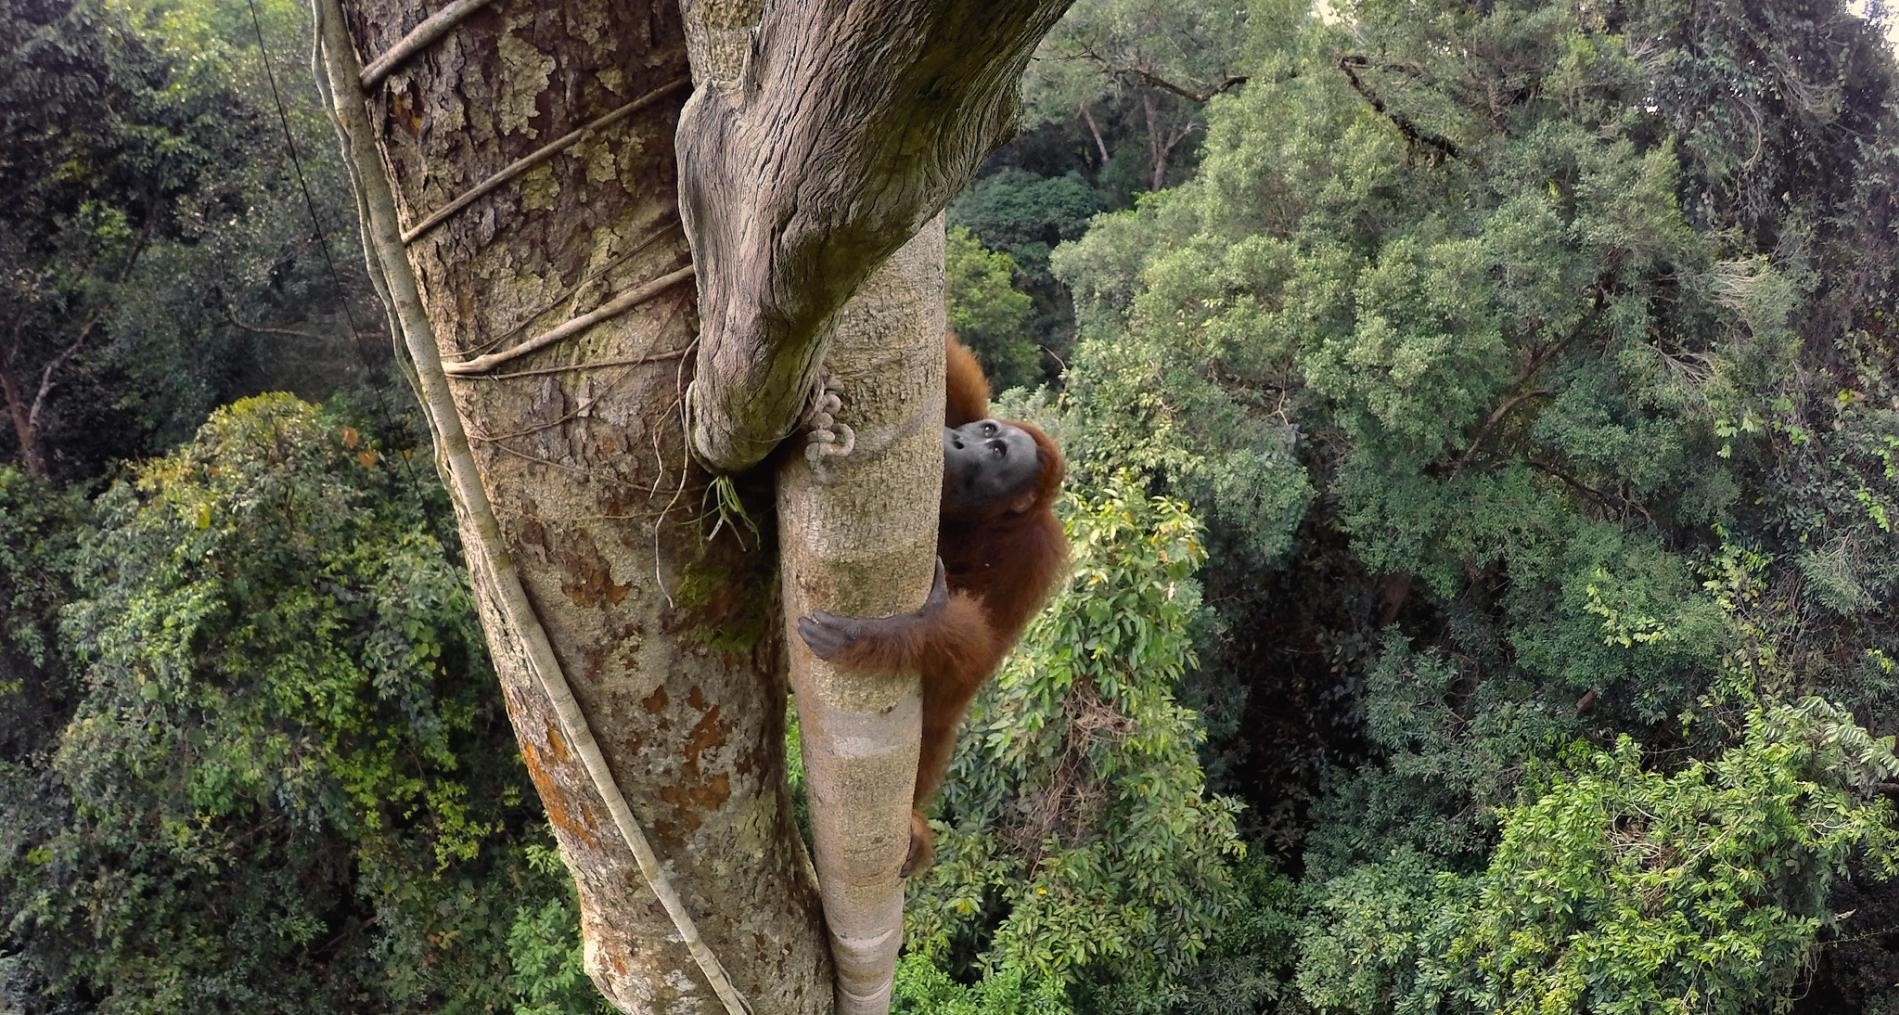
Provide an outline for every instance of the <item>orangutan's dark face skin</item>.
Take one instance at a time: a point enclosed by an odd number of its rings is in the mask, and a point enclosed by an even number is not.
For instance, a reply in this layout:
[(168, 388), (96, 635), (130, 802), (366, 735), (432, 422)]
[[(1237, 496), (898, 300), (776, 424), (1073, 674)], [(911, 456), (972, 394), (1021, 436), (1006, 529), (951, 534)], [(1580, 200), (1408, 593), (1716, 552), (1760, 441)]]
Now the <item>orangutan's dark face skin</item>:
[(1037, 482), (1041, 469), (1035, 441), (1026, 431), (1002, 421), (986, 419), (943, 430), (944, 449), (943, 506), (945, 514), (965, 513), (1002, 503), (1027, 493)]

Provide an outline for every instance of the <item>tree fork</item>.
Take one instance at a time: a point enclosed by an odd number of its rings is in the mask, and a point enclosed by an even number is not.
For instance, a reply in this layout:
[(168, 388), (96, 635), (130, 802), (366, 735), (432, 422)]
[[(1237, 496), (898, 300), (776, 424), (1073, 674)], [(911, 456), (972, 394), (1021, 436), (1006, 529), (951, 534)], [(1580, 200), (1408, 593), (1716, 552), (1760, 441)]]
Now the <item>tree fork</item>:
[[(699, 279), (702, 323), (696, 380), (690, 391), (689, 435), (694, 451), (713, 468), (735, 472), (759, 462), (794, 428), (820, 371), (826, 323), (876, 267), (939, 212), (1014, 127), (1018, 79), (1033, 49), (1073, 0), (1034, 0), (1000, 5), (972, 0), (805, 0), (765, 4), (754, 36), (722, 35), (723, 58), (737, 67), (716, 72), (694, 65), (698, 87), (682, 112), (678, 132), (682, 212)], [(745, 5), (685, 2), (688, 21), (709, 8)]]

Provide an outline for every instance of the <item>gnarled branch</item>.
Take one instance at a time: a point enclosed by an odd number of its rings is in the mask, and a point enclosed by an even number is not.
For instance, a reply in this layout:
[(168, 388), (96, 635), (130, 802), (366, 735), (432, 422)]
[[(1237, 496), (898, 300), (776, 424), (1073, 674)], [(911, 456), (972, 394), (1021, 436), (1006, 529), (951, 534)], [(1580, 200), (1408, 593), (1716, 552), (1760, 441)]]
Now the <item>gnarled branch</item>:
[[(1345, 73), (1352, 88), (1362, 96), (1376, 112), (1390, 121), (1413, 147), (1422, 146), (1432, 150), (1431, 158), (1434, 163), (1446, 158), (1457, 158), (1461, 153), (1459, 146), (1446, 137), (1423, 129), (1402, 113), (1389, 108), (1373, 89), (1359, 77), (1354, 68), (1365, 68), (1373, 66), (1366, 57), (1355, 55), (1347, 55), (1340, 58), (1337, 65)], [(1406, 69), (1401, 65), (1393, 65), (1392, 69)]]
[(706, 75), (682, 113), (677, 135), (683, 220), (698, 273), (702, 322), (697, 375), (690, 396), (692, 449), (710, 466), (731, 472), (759, 462), (792, 427), (819, 372), (824, 325), (874, 268), (927, 223), (1011, 130), (1016, 110), (1016, 82), (1034, 47), (1072, 0), (1028, 0), (1004, 5), (962, 0), (923, 4), (902, 0), (784, 0), (767, 4), (735, 81)]
[(1115, 70), (1131, 74), (1152, 86), (1174, 94), (1197, 104), (1205, 104), (1213, 98), (1248, 82), (1251, 78), (1246, 75), (1230, 75), (1211, 87), (1197, 90), (1170, 80), (1143, 66), (1131, 65)]

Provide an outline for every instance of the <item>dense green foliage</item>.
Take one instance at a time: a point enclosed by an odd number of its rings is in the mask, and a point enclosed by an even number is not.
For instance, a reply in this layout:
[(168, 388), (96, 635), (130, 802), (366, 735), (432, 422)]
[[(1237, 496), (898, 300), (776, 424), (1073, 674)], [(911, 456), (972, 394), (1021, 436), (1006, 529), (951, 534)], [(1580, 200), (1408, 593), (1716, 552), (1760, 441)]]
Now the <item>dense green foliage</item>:
[(1041, 352), (1031, 337), (1032, 299), (1014, 286), (1015, 260), (1007, 254), (986, 249), (969, 230), (958, 226), (948, 230), (946, 254), (946, 291), (948, 326), (980, 360), (995, 391), (1037, 385), (1042, 381)]
[(1626, 736), (1608, 753), (1576, 746), (1545, 785), (1503, 815), (1504, 831), (1485, 872), (1466, 876), (1440, 870), (1416, 850), (1402, 849), (1324, 884), (1305, 935), (1299, 983), (1308, 1001), (1323, 1010), (1421, 1012), (1452, 1010), (1511, 1013), (1585, 1010), (1612, 1013), (1783, 1010), (1790, 1006), (1820, 925), (1829, 917), (1826, 890), (1856, 852), (1871, 856), (1888, 874), (1895, 840), (1890, 806), (1866, 804), (1864, 791), (1899, 772), (1889, 739), (1878, 743), (1824, 701), (1813, 700), (1750, 713), (1739, 742), (1709, 762), (1694, 761), (1670, 776), (1643, 768), (1640, 753)]
[(75, 491), (62, 491), (13, 467), (0, 467), (0, 758), (19, 758), (43, 747), (47, 731), (69, 706), (70, 687), (59, 646), (58, 611), (72, 597), (71, 577), (84, 507)]
[[(248, 4), (229, 0), (8, 0), (0, 5), (0, 168), (11, 189), (0, 215), (0, 303), (6, 330), (0, 337), (0, 404), (10, 425), (0, 428), (0, 451), (36, 472), (84, 479), (120, 456), (155, 451), (186, 438), (217, 404), (276, 385), (320, 395), (363, 378), (365, 364), (382, 362), (381, 311), (370, 309), (354, 248), (353, 209), (301, 59), (281, 90), (311, 178), (309, 189), (341, 267), (332, 272), (315, 239), (304, 191), (291, 172), (275, 97), (261, 61)], [(260, 21), (275, 50), (277, 75), (308, 45), (306, 8), (289, 0), (259, 0)], [(319, 145), (330, 158), (308, 158)]]
[[(50, 735), (0, 766), (5, 831), (0, 833), (0, 909), (8, 913), (0, 990), (28, 1010), (201, 1011), (479, 1010), (521, 999), (583, 999), (572, 913), (556, 864), (529, 862), (546, 835), (493, 689), (464, 580), (428, 519), (447, 506), (353, 428), (285, 395), (243, 401), (216, 413), (192, 443), (108, 490), (67, 558), (75, 597), (61, 612), (71, 707), (64, 715), (35, 714)], [(9, 645), (26, 652), (36, 643), (9, 633)]]
[[(1096, 222), (1052, 261), (1075, 294), (1082, 338), (1065, 379), (1063, 436), (1082, 472), (1133, 465), (1204, 514), (1217, 556), (1202, 577), (1219, 609), (1190, 698), (1244, 704), (1213, 746), (1214, 768), (1259, 807), (1248, 826), (1298, 862), (1306, 888), (1297, 981), (1301, 1003), (1326, 1011), (1758, 1011), (1790, 1006), (1844, 909), (1830, 893), (1877, 874), (1892, 818), (1876, 796), (1889, 771), (1891, 720), (1892, 593), (1899, 381), (1887, 325), (1895, 290), (1893, 59), (1874, 28), (1825, 4), (1708, 9), (1667, 2), (1579, 8), (1539, 3), (1403, 5), (1367, 0), (1339, 10), (1349, 28), (1258, 5), (1252, 26), (1276, 36), (1242, 91), (1211, 103), (1203, 162), (1193, 181)], [(1810, 1002), (1892, 1006), (1890, 986), (1849, 998), (1822, 982)], [(1854, 915), (1878, 942), (1898, 911)], [(1718, 865), (1673, 857), (1722, 850)]]
[(1738, 742), (1709, 762), (1693, 761), (1671, 776), (1644, 770), (1630, 740), (1623, 736), (1612, 751), (1583, 757), (1540, 798), (1505, 814), (1505, 832), (1477, 886), (1479, 894), (1450, 960), (1480, 985), (1471, 1000), (1479, 1010), (1514, 1013), (1582, 1008), (1609, 1013), (1789, 1007), (1819, 924), (1829, 917), (1826, 888), (1856, 852), (1872, 857), (1884, 874), (1894, 870), (1896, 838), (1889, 805), (1867, 805), (1864, 791), (1899, 774), (1890, 741), (1874, 742), (1847, 717), (1817, 699), (1750, 714)]
[[(1074, 556), (1070, 584), (1031, 625), (1022, 646), (973, 707), (944, 797), (936, 867), (913, 890), (908, 941), (912, 950), (938, 959), (981, 946), (984, 967), (1020, 971), (1032, 982), (1069, 985), (1107, 1011), (1161, 1010), (1187, 990), (1186, 977), (1234, 898), (1230, 863), (1243, 851), (1233, 828), (1234, 803), (1206, 795), (1195, 746), (1201, 737), (1194, 715), (1174, 702), (1171, 689), (1193, 657), (1188, 628), (1201, 607), (1192, 574), (1205, 559), (1196, 524), (1178, 502), (1148, 499), (1124, 477), (1070, 494), (1063, 507)], [(1008, 914), (993, 928), (987, 918), (999, 906)]]
[[(1068, 452), (1073, 575), (976, 705), (938, 810), (938, 865), (912, 885), (897, 1011), (958, 1013), (1899, 1013), (1899, 879), (1893, 879), (1899, 701), (1899, 72), (1881, 30), (1834, 1), (1551, 3), (1545, 0), (1206, 4), (1080, 0), (1030, 69), (1026, 129), (949, 208), (948, 314), (1016, 415), (1046, 423)], [(226, 0), (0, 0), (0, 163), (19, 184), (0, 236), (10, 334), (1, 365), (31, 382), (90, 326), (58, 375), (39, 433), (47, 478), (0, 468), (0, 1008), (28, 1011), (597, 1011), (580, 963), (572, 905), (487, 672), (440, 492), (374, 385), (382, 322), (346, 249), (349, 199), (302, 71), (299, 5), (259, 3), (313, 196), (343, 270), (330, 275), (284, 155), (247, 5)], [(332, 407), (248, 393), (294, 383)], [(114, 460), (171, 451), (112, 478)], [(17, 426), (0, 449), (27, 463)]]
[[(950, 226), (968, 229), (984, 246), (1012, 257), (1016, 284), (1032, 298), (1034, 311), (1025, 339), (1049, 353), (1042, 363), (1046, 380), (1055, 381), (1074, 347), (1075, 320), (1069, 291), (1051, 272), (1048, 257), (1057, 244), (1081, 238), (1095, 212), (1127, 207), (1139, 193), (1185, 180), (1198, 158), (1208, 100), (1246, 83), (1249, 13), (1245, 4), (1168, 4), (1145, 0), (1078, 0), (1040, 47), (1024, 78), (1025, 131), (996, 155), (949, 209)], [(1006, 365), (1004, 389), (1026, 381)]]

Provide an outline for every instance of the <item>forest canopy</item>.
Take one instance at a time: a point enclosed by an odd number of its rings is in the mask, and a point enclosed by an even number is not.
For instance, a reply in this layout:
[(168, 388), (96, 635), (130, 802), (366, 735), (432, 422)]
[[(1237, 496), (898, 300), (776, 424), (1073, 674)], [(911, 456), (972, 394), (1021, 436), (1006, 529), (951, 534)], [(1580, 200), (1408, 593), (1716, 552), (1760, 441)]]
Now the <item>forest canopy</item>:
[[(894, 1011), (962, 1013), (1899, 1013), (1899, 612), (1899, 67), (1885, 7), (1816, 0), (1193, 2), (1078, 0), (1029, 63), (1020, 128), (945, 210), (947, 321), (985, 365), (1003, 415), (1036, 421), (1062, 445), (1070, 476), (1057, 510), (1073, 548), (1071, 573), (971, 711), (937, 809), (937, 865), (909, 883)], [(0, 1009), (33, 1012), (610, 1011), (587, 977), (581, 912), (511, 727), (432, 441), (360, 253), (356, 203), (308, 66), (310, 13), (286, 0), (0, 0), (0, 322), (0, 857)], [(687, 505), (706, 540), (751, 539), (770, 499), (741, 488), (742, 505)], [(707, 654), (782, 653), (756, 611), (732, 608)], [(574, 603), (628, 594), (611, 570), (558, 590)], [(715, 613), (725, 593), (682, 583), (679, 598)], [(796, 723), (786, 734), (794, 796), (803, 780)]]

